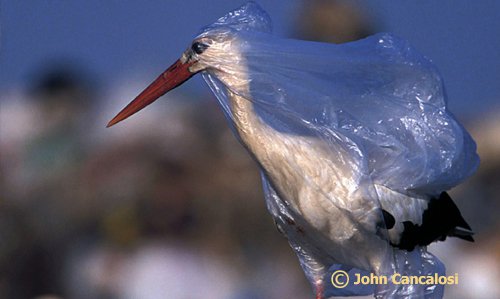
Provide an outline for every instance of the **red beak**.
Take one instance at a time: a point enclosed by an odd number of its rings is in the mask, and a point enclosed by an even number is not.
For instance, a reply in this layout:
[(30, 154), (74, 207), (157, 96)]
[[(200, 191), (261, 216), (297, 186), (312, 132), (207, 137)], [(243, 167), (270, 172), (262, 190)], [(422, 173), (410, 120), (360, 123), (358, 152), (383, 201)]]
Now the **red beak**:
[(179, 60), (178, 60), (164, 72), (121, 111), (107, 124), (108, 128), (134, 114), (153, 102), (160, 97), (169, 91), (177, 87), (194, 75), (194, 73), (190, 72), (189, 67), (195, 62), (183, 63)]

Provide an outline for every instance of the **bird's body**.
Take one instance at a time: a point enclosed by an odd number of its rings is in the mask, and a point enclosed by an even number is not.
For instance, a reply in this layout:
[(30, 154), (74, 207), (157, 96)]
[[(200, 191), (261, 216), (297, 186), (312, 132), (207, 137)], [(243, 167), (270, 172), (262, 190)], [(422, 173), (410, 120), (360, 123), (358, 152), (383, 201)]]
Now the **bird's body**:
[[(410, 222), (421, 226), (423, 215), (432, 197), (403, 194), (371, 181), (369, 177), (361, 176), (349, 150), (345, 148), (347, 142), (339, 144), (339, 148), (332, 148), (332, 144), (317, 136), (309, 135), (298, 135), (286, 130), (279, 130), (270, 126), (265, 113), (257, 111), (255, 103), (229, 89), (225, 90), (227, 98), (226, 112), (239, 139), (260, 166), (264, 186), (268, 189), (266, 200), (267, 206), (278, 228), (287, 238), (301, 260), (303, 268), (312, 284), (321, 292), (329, 265), (340, 264), (385, 275), (394, 271), (391, 263), (394, 258), (390, 249), (388, 253), (388, 240), (396, 250), (404, 230), (403, 222)], [(216, 78), (226, 86), (239, 86), (239, 94), (249, 94), (249, 77), (234, 77), (235, 73), (243, 76), (249, 73), (245, 68), (245, 63), (240, 61), (237, 71), (229, 73), (218, 73)], [(396, 218), (393, 227), (386, 232), (382, 209)], [(418, 244), (411, 244), (411, 250)], [(237, 57), (244, 56), (236, 52)]]
[[(469, 176), (477, 166), (474, 141), (446, 109), (441, 80), (429, 62), (404, 42), (387, 34), (372, 37), (360, 42), (337, 46), (276, 38), (270, 35), (270, 22), (266, 13), (254, 3), (249, 3), (225, 16), (203, 30), (183, 56), (109, 123), (113, 125), (141, 109), (197, 72), (201, 72), (217, 98), (238, 138), (260, 166), (267, 205), (278, 227), (297, 254), (306, 274), (316, 290), (317, 298), (322, 298), (329, 267), (336, 265), (345, 270), (367, 271), (387, 276), (396, 272), (423, 275), (439, 272), (437, 259), (425, 252), (425, 245), (450, 235), (472, 241), (470, 229), (445, 191)], [(441, 293), (430, 286), (378, 286), (377, 295), (387, 297), (410, 294), (416, 298), (420, 296), (439, 297)], [(361, 294), (367, 291), (353, 291), (349, 294)]]
[[(241, 141), (259, 164), (262, 170), (262, 176), (279, 197), (268, 197), (267, 205), (281, 231), (288, 235), (289, 231), (296, 236), (292, 240), (302, 247), (319, 241), (324, 244), (317, 244), (318, 248), (342, 249), (331, 240), (341, 240), (345, 242), (352, 240), (353, 244), (348, 247), (364, 250), (367, 244), (356, 243), (354, 236), (356, 230), (352, 229), (364, 224), (363, 229), (370, 230), (375, 238), (369, 243), (372, 247), (374, 242), (385, 242), (376, 236), (376, 223), (381, 223), (383, 219), (375, 219), (382, 216), (370, 198), (364, 198), (359, 189), (361, 183), (352, 169), (344, 166), (329, 157), (332, 153), (331, 147), (322, 140), (311, 136), (300, 136), (278, 131), (267, 125), (254, 111), (253, 102), (229, 92), (230, 105), (237, 133)], [(373, 265), (372, 261), (360, 259), (358, 254), (357, 262), (352, 264), (359, 268), (368, 269)], [(338, 253), (320, 254), (332, 264), (336, 260), (332, 257), (345, 255), (340, 249)], [(348, 159), (347, 154), (338, 149), (335, 153), (340, 160)], [(356, 209), (364, 216), (356, 215)]]

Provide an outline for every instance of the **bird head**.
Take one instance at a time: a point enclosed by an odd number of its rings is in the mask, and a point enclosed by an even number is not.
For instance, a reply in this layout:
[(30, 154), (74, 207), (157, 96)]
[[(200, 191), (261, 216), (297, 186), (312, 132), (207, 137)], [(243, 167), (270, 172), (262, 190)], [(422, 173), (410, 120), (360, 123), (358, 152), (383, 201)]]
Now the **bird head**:
[(199, 72), (209, 72), (228, 85), (235, 87), (246, 83), (244, 58), (241, 52), (246, 43), (239, 37), (241, 32), (255, 31), (266, 32), (271, 32), (270, 18), (255, 2), (250, 2), (227, 14), (211, 25), (204, 28), (201, 32), (192, 42), (177, 61), (168, 68), (107, 124), (107, 128), (131, 116), (156, 100), (169, 91), (177, 87)]
[(213, 57), (217, 57), (224, 53), (224, 48), (227, 48), (226, 43), (222, 43), (218, 42), (214, 39), (204, 36), (195, 39), (179, 59), (163, 72), (131, 102), (123, 109), (108, 123), (107, 128), (129, 117), (147, 106), (169, 91), (179, 86), (197, 73), (205, 70), (213, 66), (216, 68), (222, 66), (213, 63)]

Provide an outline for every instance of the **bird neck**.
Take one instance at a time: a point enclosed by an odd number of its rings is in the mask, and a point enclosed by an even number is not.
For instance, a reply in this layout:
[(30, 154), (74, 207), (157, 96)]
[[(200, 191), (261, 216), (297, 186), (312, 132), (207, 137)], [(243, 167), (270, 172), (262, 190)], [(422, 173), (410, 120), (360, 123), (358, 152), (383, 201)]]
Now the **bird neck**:
[(253, 104), (251, 101), (228, 90), (229, 99), (229, 103), (231, 111), (231, 117), (233, 118), (235, 127), (242, 141), (253, 153), (257, 155), (260, 149), (264, 147), (266, 143), (264, 139), (273, 138), (276, 132), (263, 122), (263, 121), (255, 111)]

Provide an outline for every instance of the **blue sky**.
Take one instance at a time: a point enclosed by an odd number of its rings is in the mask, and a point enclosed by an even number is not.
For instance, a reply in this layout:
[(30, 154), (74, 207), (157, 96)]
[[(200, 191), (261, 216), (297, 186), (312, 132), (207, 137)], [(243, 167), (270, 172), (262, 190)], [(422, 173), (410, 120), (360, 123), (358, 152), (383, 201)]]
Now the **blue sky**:
[[(235, 0), (191, 1), (182, 0), (168, 1), (103, 1), (97, 0), (71, 1), (47, 0), (43, 1), (2, 1), (0, 9), (1, 25), (0, 64), (0, 91), (15, 87), (26, 88), (32, 75), (49, 62), (71, 61), (79, 65), (97, 81), (101, 87), (127, 79), (154, 77), (173, 62), (187, 46), (200, 27), (212, 22), (220, 16), (244, 2)], [(460, 116), (473, 116), (500, 103), (500, 1), (489, 0), (475, 1), (458, 0), (422, 1), (378, 1), (358, 0), (359, 4), (374, 21), (378, 31), (392, 32), (407, 39), (435, 62), (443, 75), (449, 96), (450, 109)], [(296, 0), (265, 0), (257, 1), (268, 11), (273, 20), (276, 34), (286, 36), (291, 33), (293, 20), (303, 2)], [(194, 89), (202, 89), (200, 78), (187, 85)]]

